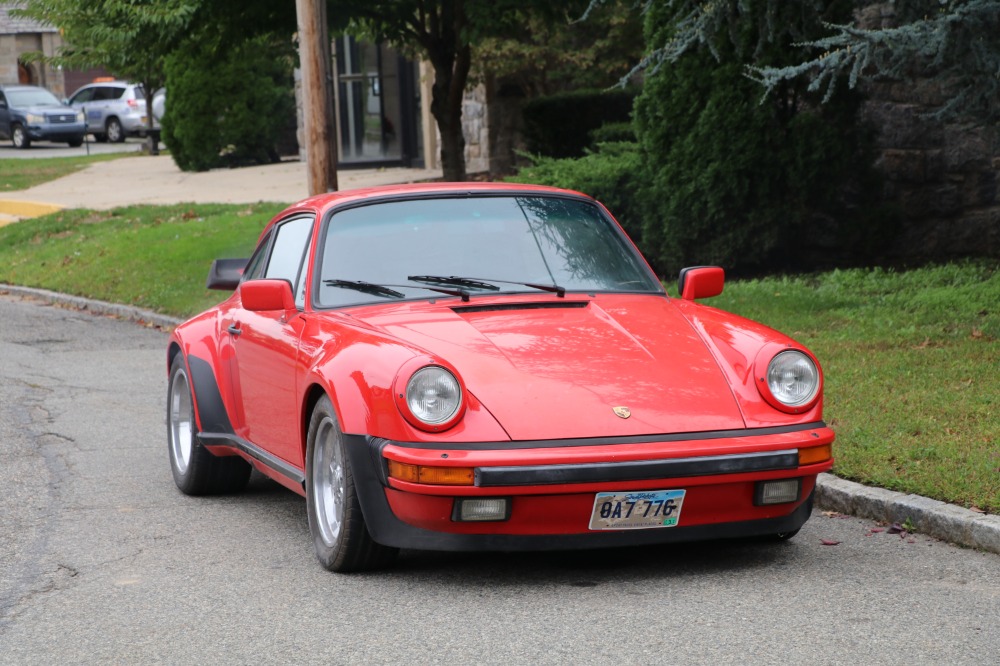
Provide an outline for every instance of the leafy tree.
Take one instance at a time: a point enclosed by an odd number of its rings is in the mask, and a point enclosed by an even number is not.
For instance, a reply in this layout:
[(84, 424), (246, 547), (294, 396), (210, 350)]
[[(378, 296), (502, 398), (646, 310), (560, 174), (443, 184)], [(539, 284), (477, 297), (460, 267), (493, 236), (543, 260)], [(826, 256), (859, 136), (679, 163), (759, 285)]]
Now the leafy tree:
[(567, 17), (566, 11), (581, 10), (585, 0), (554, 3), (543, 0), (493, 0), (489, 2), (476, 2), (465, 0), (330, 0), (329, 17), (344, 17), (343, 27), (377, 41), (384, 41), (425, 57), (430, 63), (434, 71), (430, 109), (441, 135), (441, 155), (444, 179), (455, 181), (466, 180), (464, 141), (461, 121), (463, 96), (469, 79), (473, 58), (473, 46), (489, 35), (503, 35), (519, 29), (529, 15), (550, 18)]
[[(171, 52), (185, 35), (199, 4), (199, 0), (87, 0), (28, 0), (19, 14), (56, 26), (62, 31), (63, 43), (56, 56), (49, 59), (54, 65), (76, 68), (104, 67), (118, 77), (141, 83), (148, 96), (165, 84), (163, 65), (165, 56)], [(152, 131), (153, 113), (147, 113), (148, 128)], [(155, 141), (150, 145), (155, 151)]]
[(645, 52), (642, 33), (642, 16), (633, 10), (633, 0), (608, 0), (606, 5), (594, 9), (585, 20), (572, 20), (568, 22), (553, 22), (544, 16), (528, 15), (519, 29), (505, 35), (488, 37), (477, 43), (477, 57), (473, 67), (474, 74), (481, 76), (487, 72), (507, 83), (514, 83), (528, 99), (574, 90), (608, 88), (628, 73)]

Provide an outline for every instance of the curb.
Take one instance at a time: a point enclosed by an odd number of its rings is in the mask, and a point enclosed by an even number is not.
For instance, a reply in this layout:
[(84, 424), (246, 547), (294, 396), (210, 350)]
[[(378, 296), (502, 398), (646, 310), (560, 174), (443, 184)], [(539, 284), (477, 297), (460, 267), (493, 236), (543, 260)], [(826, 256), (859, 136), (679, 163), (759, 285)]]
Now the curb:
[(64, 209), (65, 207), (60, 205), (18, 200), (4, 199), (0, 199), (0, 215), (10, 218), (21, 219), (27, 219), (41, 216), (56, 212)]
[(171, 329), (184, 320), (131, 306), (116, 304), (63, 294), (42, 289), (3, 284), (0, 284), (0, 293), (6, 293), (38, 300), (54, 304), (67, 306), (101, 315), (116, 317), (141, 324), (149, 324), (167, 329)]
[[(1000, 515), (982, 514), (958, 506), (912, 494), (908, 494), (866, 486), (825, 473), (818, 476), (815, 502), (819, 508), (882, 522), (902, 524), (909, 521), (918, 533), (958, 545), (1000, 554)], [(0, 293), (8, 293), (73, 307), (100, 315), (109, 315), (142, 324), (150, 324), (168, 329), (178, 325), (183, 320), (138, 308), (67, 295), (40, 289), (0, 284)]]
[(819, 507), (837, 512), (887, 523), (903, 524), (908, 520), (916, 532), (958, 545), (1000, 554), (1000, 516), (979, 513), (954, 505), (913, 494), (906, 494), (879, 488), (866, 486), (827, 474), (820, 474), (817, 484), (816, 502)]

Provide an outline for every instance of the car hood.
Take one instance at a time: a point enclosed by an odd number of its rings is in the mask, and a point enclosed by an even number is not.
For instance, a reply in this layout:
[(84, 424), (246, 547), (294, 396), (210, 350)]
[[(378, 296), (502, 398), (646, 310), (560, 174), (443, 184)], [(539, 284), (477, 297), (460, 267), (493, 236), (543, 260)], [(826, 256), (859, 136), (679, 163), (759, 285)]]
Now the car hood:
[(514, 440), (532, 440), (645, 435), (744, 428), (744, 422), (730, 386), (706, 344), (665, 296), (606, 296), (512, 302), (504, 299), (461, 307), (402, 307), (355, 315), (369, 325), (442, 358), (458, 370), (466, 386)]

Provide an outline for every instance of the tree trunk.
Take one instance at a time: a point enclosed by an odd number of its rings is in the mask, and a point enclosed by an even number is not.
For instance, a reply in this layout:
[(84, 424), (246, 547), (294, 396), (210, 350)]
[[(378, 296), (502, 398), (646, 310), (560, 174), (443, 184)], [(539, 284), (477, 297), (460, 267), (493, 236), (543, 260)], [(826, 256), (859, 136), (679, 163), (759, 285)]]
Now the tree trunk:
[(435, 78), (432, 87), (431, 110), (441, 135), (441, 161), (444, 181), (458, 182), (467, 180), (464, 149), (465, 145), (462, 123), (462, 104), (471, 64), (471, 47), (467, 44), (458, 46), (453, 50), (443, 43), (437, 53), (431, 52), (430, 58), (435, 74)]

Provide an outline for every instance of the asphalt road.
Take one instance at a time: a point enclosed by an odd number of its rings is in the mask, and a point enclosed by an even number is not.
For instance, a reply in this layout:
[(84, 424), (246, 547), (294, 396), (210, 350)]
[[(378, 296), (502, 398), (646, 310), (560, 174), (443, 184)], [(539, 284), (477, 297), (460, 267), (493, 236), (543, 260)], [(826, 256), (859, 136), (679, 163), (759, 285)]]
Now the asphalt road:
[(312, 558), (303, 499), (256, 476), (245, 495), (223, 498), (188, 498), (176, 491), (169, 472), (164, 435), (165, 334), (157, 329), (0, 295), (0, 664), (335, 664), (380, 663), (656, 664), (661, 663), (1000, 664), (1000, 556), (957, 548), (919, 535), (895, 536), (862, 519), (817, 513), (792, 542), (778, 545), (739, 542), (563, 554), (445, 554), (404, 552), (394, 570), (372, 574), (340, 575), (324, 572)]

